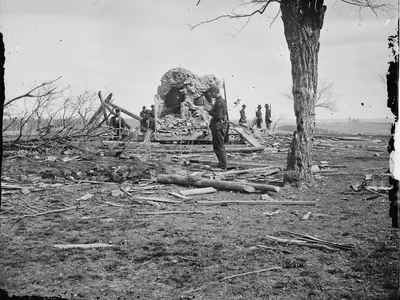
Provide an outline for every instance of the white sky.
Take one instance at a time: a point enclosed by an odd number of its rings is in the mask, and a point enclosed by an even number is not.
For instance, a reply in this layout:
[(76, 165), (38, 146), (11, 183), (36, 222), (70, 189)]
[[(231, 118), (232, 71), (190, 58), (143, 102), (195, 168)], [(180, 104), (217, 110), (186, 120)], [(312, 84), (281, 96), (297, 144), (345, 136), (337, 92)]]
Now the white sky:
[[(290, 87), (291, 81), (289, 54), (283, 32), (283, 25), (280, 17), (270, 26), (272, 19), (278, 11), (278, 5), (272, 5), (263, 16), (257, 16), (237, 35), (233, 36), (244, 22), (236, 20), (223, 20), (201, 26), (191, 31), (189, 26), (230, 11), (240, 2), (231, 0), (202, 0), (200, 5), (196, 6), (197, 0), (29, 0), (0, 0), (0, 24), (6, 48), (5, 81), (7, 98), (20, 95), (38, 83), (61, 76), (60, 87), (70, 86), (75, 96), (86, 90), (109, 92), (114, 94), (115, 103), (137, 114), (143, 105), (151, 106), (162, 76), (171, 68), (182, 67), (198, 75), (214, 74), (221, 79), (225, 78), (229, 105), (239, 97), (247, 104), (248, 117), (252, 115), (258, 104), (272, 103), (273, 118), (294, 118), (292, 104), (279, 94)], [(388, 36), (395, 33), (398, 15), (397, 10), (375, 14), (368, 10), (363, 10), (360, 17), (358, 8), (336, 1), (327, 1), (328, 5), (320, 40), (319, 71), (320, 79), (326, 78), (334, 84), (334, 91), (341, 97), (338, 101), (338, 112), (333, 113), (317, 108), (317, 118), (392, 118), (390, 110), (386, 108), (386, 88), (378, 76), (386, 74), (390, 53), (387, 42)], [(238, 110), (231, 109), (231, 119), (239, 116)]]

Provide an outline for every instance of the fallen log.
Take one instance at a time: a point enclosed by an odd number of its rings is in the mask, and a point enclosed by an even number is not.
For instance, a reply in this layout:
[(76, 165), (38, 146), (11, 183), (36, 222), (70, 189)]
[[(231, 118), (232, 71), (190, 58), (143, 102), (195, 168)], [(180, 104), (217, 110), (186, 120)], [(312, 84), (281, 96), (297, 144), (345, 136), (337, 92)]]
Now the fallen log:
[(319, 202), (317, 201), (267, 201), (253, 200), (245, 201), (237, 200), (239, 201), (233, 200), (223, 200), (219, 201), (197, 201), (198, 204), (209, 205), (213, 205), (234, 204), (238, 204), (259, 205), (265, 205), (272, 204), (277, 205), (275, 204), (290, 205), (315, 205)]
[(205, 187), (212, 187), (217, 189), (235, 191), (242, 192), (246, 192), (250, 193), (255, 192), (256, 189), (246, 183), (240, 183), (228, 181), (212, 180), (200, 178), (201, 179), (191, 177), (178, 175), (168, 174), (160, 174), (157, 176), (157, 180), (159, 183), (170, 184), (175, 184), (188, 186)]
[(217, 191), (215, 188), (211, 187), (207, 187), (205, 188), (194, 189), (188, 190), (181, 190), (180, 193), (181, 194), (185, 196), (196, 195), (204, 194), (213, 193)]

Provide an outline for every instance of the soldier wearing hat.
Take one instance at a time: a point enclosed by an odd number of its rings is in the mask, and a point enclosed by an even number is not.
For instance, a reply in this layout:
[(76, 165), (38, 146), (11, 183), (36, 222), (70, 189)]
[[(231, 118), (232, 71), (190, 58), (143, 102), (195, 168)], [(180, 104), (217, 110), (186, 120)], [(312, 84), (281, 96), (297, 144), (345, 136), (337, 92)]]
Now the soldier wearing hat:
[(242, 106), (242, 109), (240, 111), (240, 115), (239, 124), (245, 124), (247, 122), (246, 119), (246, 114), (245, 110), (246, 106), (244, 103)]
[(271, 109), (269, 105), (267, 104), (265, 104), (265, 110), (266, 108), (265, 117), (265, 118), (266, 127), (269, 131), (271, 126), (272, 121), (271, 116)]
[(140, 116), (142, 119), (144, 115), (146, 110), (146, 106), (143, 106), (142, 108), (142, 112), (141, 110), (139, 117)]
[(224, 143), (225, 137), (227, 133), (228, 127), (228, 123), (226, 118), (227, 114), (227, 107), (226, 100), (222, 98), (219, 88), (217, 86), (213, 86), (207, 91), (211, 98), (216, 99), (211, 110), (207, 110), (212, 118), (210, 122), (210, 126), (212, 137), (213, 149), (219, 161), (218, 166), (220, 168), (226, 170), (227, 166), (226, 152)]
[(262, 121), (263, 123), (262, 113), (261, 111), (262, 107), (261, 105), (258, 105), (256, 113), (256, 125), (259, 130), (261, 127)]
[(121, 117), (121, 110), (120, 108), (116, 108), (115, 111), (115, 115), (110, 118), (110, 127), (111, 125), (114, 129), (114, 136), (118, 138), (122, 138), (126, 137), (126, 134), (123, 134), (123, 129), (127, 128), (125, 129), (131, 130), (131, 126)]
[(155, 120), (152, 116), (151, 110), (147, 110), (149, 109), (145, 110), (143, 117), (140, 123), (140, 130), (144, 135), (144, 142), (149, 142), (155, 130)]

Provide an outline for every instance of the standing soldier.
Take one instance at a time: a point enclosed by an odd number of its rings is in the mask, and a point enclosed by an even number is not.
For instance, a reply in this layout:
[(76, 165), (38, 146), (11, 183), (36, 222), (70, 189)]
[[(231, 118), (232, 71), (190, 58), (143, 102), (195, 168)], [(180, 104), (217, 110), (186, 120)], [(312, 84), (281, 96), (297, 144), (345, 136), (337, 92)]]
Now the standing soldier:
[(260, 129), (261, 127), (262, 121), (263, 123), (261, 108), (262, 110), (262, 106), (260, 105), (257, 106), (258, 110), (256, 112), (256, 119), (257, 117), (256, 122), (257, 128)]
[(146, 106), (144, 106), (143, 105), (142, 110), (140, 113), (140, 117), (143, 118), (146, 110)]
[(110, 118), (110, 126), (114, 128), (114, 137), (119, 139), (124, 138), (128, 135), (124, 133), (123, 134), (123, 129), (127, 128), (125, 129), (131, 130), (131, 126), (121, 117), (121, 110), (120, 108), (116, 108), (115, 110), (115, 114), (114, 116)]
[(211, 110), (207, 110), (212, 118), (210, 122), (210, 128), (212, 133), (212, 137), (213, 149), (219, 161), (218, 167), (226, 171), (227, 165), (226, 152), (224, 142), (228, 127), (228, 123), (226, 119), (227, 113), (227, 108), (226, 101), (221, 96), (219, 88), (216, 86), (212, 86), (208, 92), (212, 99), (216, 99)]
[(272, 121), (271, 116), (271, 109), (269, 105), (267, 104), (265, 104), (265, 110), (266, 108), (265, 117), (265, 118), (266, 127), (269, 131), (271, 126)]
[(154, 119), (155, 117), (155, 105), (151, 105), (151, 115)]
[(242, 108), (240, 111), (240, 115), (239, 124), (245, 124), (247, 122), (246, 119), (246, 115), (245, 111), (246, 105), (244, 104), (243, 103)]

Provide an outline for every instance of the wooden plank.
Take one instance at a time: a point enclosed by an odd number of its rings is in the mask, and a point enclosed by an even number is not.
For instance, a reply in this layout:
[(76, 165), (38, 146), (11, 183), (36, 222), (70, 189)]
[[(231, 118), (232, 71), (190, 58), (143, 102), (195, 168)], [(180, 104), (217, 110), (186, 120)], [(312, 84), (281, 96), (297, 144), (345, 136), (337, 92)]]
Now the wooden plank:
[(63, 245), (61, 244), (57, 244), (53, 245), (53, 247), (61, 249), (73, 249), (78, 248), (82, 249), (101, 248), (110, 247), (114, 247), (114, 245), (107, 244), (103, 243), (94, 243), (92, 244), (67, 244)]
[(215, 188), (211, 187), (204, 187), (206, 188), (202, 188), (187, 190), (181, 190), (180, 193), (185, 196), (196, 195), (212, 193), (217, 192), (217, 190)]
[(235, 131), (245, 140), (252, 146), (255, 147), (263, 147), (254, 137), (246, 133), (243, 128), (237, 127), (235, 127), (234, 130)]

